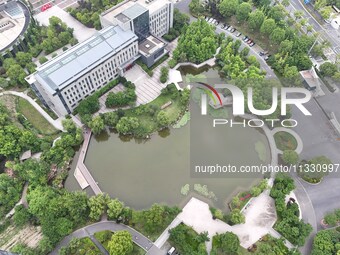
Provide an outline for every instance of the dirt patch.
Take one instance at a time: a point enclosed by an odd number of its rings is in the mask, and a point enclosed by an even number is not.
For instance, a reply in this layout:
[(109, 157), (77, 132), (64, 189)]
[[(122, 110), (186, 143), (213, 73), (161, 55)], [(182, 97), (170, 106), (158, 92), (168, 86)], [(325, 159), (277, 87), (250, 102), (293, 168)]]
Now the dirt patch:
[(40, 227), (31, 226), (27, 226), (22, 228), (17, 228), (13, 226), (10, 226), (9, 228), (0, 235), (0, 250), (9, 250), (15, 245), (18, 243), (23, 243), (28, 245), (28, 246), (33, 248), (37, 246), (38, 242), (42, 239), (42, 235)]

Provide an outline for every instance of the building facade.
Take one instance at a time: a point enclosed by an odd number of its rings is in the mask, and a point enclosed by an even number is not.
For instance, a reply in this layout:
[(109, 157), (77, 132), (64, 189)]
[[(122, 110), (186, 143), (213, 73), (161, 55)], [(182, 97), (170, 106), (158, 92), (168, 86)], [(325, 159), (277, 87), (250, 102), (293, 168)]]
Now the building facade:
[(167, 33), (172, 26), (173, 12), (173, 3), (168, 0), (132, 0), (128, 0), (121, 3), (102, 14), (100, 18), (103, 29), (94, 36), (70, 49), (39, 67), (36, 72), (25, 78), (42, 102), (59, 116), (69, 114), (78, 106), (79, 102), (119, 76), (124, 76), (125, 71), (132, 67), (135, 61), (139, 58), (149, 67), (167, 53), (166, 47), (167, 43), (159, 37)]
[(126, 71), (138, 57), (138, 37), (130, 31), (124, 31), (118, 26), (113, 27), (108, 27), (102, 30), (96, 35), (70, 49), (62, 54), (43, 65), (37, 68), (36, 72), (26, 78), (27, 81), (43, 103), (59, 115), (65, 115), (71, 113), (79, 103), (79, 102), (119, 76), (123, 76)]

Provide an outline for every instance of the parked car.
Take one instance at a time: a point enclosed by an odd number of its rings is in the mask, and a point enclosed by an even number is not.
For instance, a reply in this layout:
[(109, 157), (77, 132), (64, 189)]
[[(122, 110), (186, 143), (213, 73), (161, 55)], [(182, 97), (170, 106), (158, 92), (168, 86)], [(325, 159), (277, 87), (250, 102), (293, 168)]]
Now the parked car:
[(207, 16), (206, 15), (205, 20), (208, 22), (210, 18)]
[(229, 31), (232, 33), (236, 31), (236, 30), (237, 29), (233, 28)]
[(248, 38), (248, 36), (246, 36), (241, 39), (244, 41), (246, 41)]
[(246, 43), (250, 41), (252, 39), (248, 38), (247, 38), (243, 41)]
[(271, 56), (272, 55), (268, 55), (264, 57), (264, 60), (267, 61)]
[(48, 4), (44, 4), (41, 8), (42, 13), (43, 12), (48, 9), (52, 7), (52, 4), (50, 3), (46, 3)]
[(210, 23), (212, 23), (213, 19), (214, 18), (211, 18), (207, 21)]
[(229, 30), (227, 29), (231, 26), (227, 24), (226, 24), (224, 28), (225, 30)]
[(230, 31), (234, 28), (231, 26), (226, 30)]
[(251, 44), (253, 42), (249, 37), (249, 40), (247, 40), (247, 44)]
[(253, 42), (248, 45), (251, 47), (253, 47), (255, 44), (255, 42)]
[(215, 20), (215, 25), (217, 26), (219, 23), (219, 21)]
[(167, 255), (173, 255), (176, 249), (173, 247), (171, 247), (167, 253)]
[(265, 56), (264, 55), (268, 54), (268, 51), (262, 51), (258, 54), (261, 56)]
[(239, 32), (236, 34), (236, 37), (240, 37), (242, 34), (243, 33)]

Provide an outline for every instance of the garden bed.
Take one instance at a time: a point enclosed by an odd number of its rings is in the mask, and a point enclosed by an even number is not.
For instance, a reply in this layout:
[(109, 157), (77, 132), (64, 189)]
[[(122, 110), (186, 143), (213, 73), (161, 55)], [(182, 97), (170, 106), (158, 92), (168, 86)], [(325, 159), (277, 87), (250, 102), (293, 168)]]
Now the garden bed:
[(284, 131), (280, 131), (274, 134), (274, 136), (275, 142), (278, 149), (282, 151), (287, 150), (295, 150), (297, 147), (297, 142), (294, 136)]

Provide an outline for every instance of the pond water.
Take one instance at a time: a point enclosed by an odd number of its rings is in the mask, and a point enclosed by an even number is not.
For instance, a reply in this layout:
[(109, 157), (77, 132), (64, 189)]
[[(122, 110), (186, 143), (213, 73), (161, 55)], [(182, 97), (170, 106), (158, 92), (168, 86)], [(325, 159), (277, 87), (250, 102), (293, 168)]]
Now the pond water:
[[(180, 129), (171, 129), (153, 134), (149, 140), (134, 139), (130, 137), (122, 137), (110, 130), (99, 135), (92, 137), (86, 157), (85, 163), (103, 191), (125, 202), (129, 206), (136, 209), (142, 209), (150, 207), (154, 203), (165, 203), (169, 205), (182, 205), (193, 195), (200, 197), (193, 190), (194, 184), (207, 185), (208, 189), (215, 194), (217, 200), (206, 201), (222, 209), (226, 209), (228, 199), (238, 191), (249, 188), (255, 180), (254, 178), (212, 178), (208, 177), (193, 178), (190, 172), (190, 123)], [(216, 140), (220, 140), (225, 144), (223, 151), (227, 159), (234, 163), (246, 163), (250, 164), (268, 163), (270, 159), (270, 151), (266, 137), (258, 129), (241, 127), (223, 130), (226, 134), (222, 137), (216, 133)], [(70, 189), (78, 188), (72, 173), (66, 182), (66, 187)], [(264, 150), (264, 158), (260, 159), (260, 155), (255, 149), (255, 143), (262, 143)], [(181, 189), (186, 183), (190, 185), (191, 190), (187, 196), (181, 195)], [(217, 72), (212, 69), (207, 69), (199, 73), (217, 76)], [(186, 68), (181, 70), (185, 79), (194, 73)], [(215, 139), (211, 139), (207, 143), (212, 143)]]

